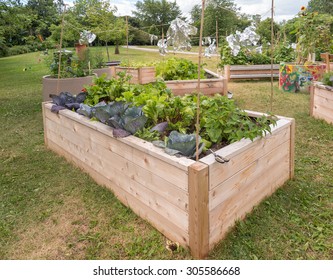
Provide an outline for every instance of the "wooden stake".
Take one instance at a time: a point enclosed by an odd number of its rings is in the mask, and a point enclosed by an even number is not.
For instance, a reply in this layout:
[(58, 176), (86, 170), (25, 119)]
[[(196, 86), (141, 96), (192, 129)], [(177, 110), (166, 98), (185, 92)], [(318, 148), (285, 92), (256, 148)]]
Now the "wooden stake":
[(270, 105), (270, 109), (271, 113), (273, 110), (272, 106), (273, 102), (273, 96), (274, 92), (273, 83), (273, 70), (274, 56), (273, 58), (274, 50), (274, 17), (274, 0), (272, 0), (271, 17), (271, 88)]
[(200, 85), (201, 79), (200, 77), (202, 49), (202, 38), (203, 30), (204, 16), (205, 0), (202, 0), (202, 5), (201, 22), (200, 29), (199, 48), (198, 67), (198, 77), (197, 96), (197, 111), (196, 130), (196, 161), (200, 160), (199, 159), (199, 140), (200, 120)]
[(59, 84), (61, 69), (61, 63), (62, 47), (63, 36), (64, 26), (64, 18), (66, 10), (66, 4), (64, 4), (64, 9), (62, 17), (61, 30), (60, 38), (59, 49), (59, 57), (58, 72), (57, 89), (56, 95), (57, 94), (59, 94)]
[[(216, 50), (217, 54), (219, 54), (219, 50), (218, 48), (219, 46), (218, 37), (219, 39), (218, 34), (218, 20), (216, 17)], [(218, 74), (219, 65), (218, 67), (219, 61), (219, 55), (217, 55), (217, 72)]]

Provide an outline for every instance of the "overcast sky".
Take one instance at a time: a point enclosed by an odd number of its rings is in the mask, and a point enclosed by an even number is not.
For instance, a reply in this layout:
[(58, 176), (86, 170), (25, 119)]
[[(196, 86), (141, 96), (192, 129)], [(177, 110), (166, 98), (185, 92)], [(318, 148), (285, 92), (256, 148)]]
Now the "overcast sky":
[[(307, 6), (309, 0), (274, 0), (275, 12), (275, 21), (279, 22), (284, 19), (288, 20), (294, 17), (299, 11), (301, 6)], [(271, 8), (272, 0), (234, 0), (233, 2), (239, 7), (241, 7), (241, 12), (248, 14), (258, 14), (262, 15), (262, 19), (264, 19), (271, 16)], [(135, 4), (139, 0), (110, 0), (111, 3), (118, 7), (118, 15), (131, 15), (130, 11), (135, 9)], [(183, 14), (187, 14), (191, 11), (192, 7), (196, 4), (201, 4), (201, 0), (176, 0), (177, 3), (182, 10)]]

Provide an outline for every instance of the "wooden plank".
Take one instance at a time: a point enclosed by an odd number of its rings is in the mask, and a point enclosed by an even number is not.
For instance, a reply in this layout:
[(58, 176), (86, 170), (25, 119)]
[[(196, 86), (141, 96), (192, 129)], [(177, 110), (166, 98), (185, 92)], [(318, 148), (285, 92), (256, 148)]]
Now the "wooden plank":
[(224, 65), (224, 75), (229, 83), (230, 80), (231, 71), (230, 69), (230, 65)]
[[(108, 167), (106, 158), (102, 156), (104, 155), (96, 156), (89, 150), (85, 154), (85, 151), (80, 144), (78, 145), (69, 140), (64, 137), (65, 132), (62, 128), (60, 131), (53, 132), (55, 131), (48, 130), (49, 139), (57, 144), (70, 154), (83, 161), (87, 167), (89, 166), (98, 173), (102, 174), (114, 184), (134, 197), (167, 219), (168, 219), (186, 231), (188, 230), (188, 212), (180, 209), (171, 203), (164, 197), (138, 183), (124, 173)], [(79, 140), (83, 142), (85, 140), (81, 139)], [(112, 157), (109, 161), (113, 161)], [(48, 128), (49, 124), (47, 124)]]
[[(162, 165), (166, 164), (175, 166), (179, 169), (183, 170), (187, 172), (189, 166), (194, 163), (194, 161), (183, 157), (179, 157), (171, 156), (167, 154), (160, 148), (156, 147), (151, 143), (133, 136), (131, 136), (124, 138), (113, 138), (112, 128), (99, 122), (91, 121), (87, 118), (69, 110), (63, 110), (56, 114), (50, 112), (52, 105), (49, 103), (44, 105), (48, 109), (45, 113), (47, 118), (49, 118), (61, 125), (63, 120), (62, 117), (63, 116), (72, 120), (77, 124), (74, 128), (74, 130), (80, 129), (89, 133), (93, 133), (88, 128), (88, 127), (102, 133), (94, 134), (94, 137), (101, 138), (101, 142), (106, 143), (111, 150), (113, 144), (115, 152), (122, 154), (124, 149), (129, 160), (132, 160), (133, 154), (131, 147), (145, 153), (147, 157), (151, 156), (154, 158), (160, 159)], [(78, 127), (78, 124), (83, 124), (83, 126)], [(142, 158), (139, 158), (140, 162), (142, 161)], [(108, 137), (103, 137), (104, 134)], [(170, 177), (170, 174), (165, 176)], [(148, 158), (146, 161), (150, 159)]]
[[(96, 137), (90, 137), (90, 134), (81, 135), (78, 139), (76, 133), (64, 126), (60, 129), (57, 128), (57, 124), (53, 123), (47, 119), (48, 129), (58, 134), (63, 138), (72, 144), (78, 147), (86, 147), (83, 150), (82, 155), (78, 154), (77, 156), (82, 156), (83, 158), (85, 152), (89, 154), (88, 158), (97, 162), (93, 165), (100, 165), (100, 172), (107, 172), (108, 170), (112, 170), (120, 172), (135, 182), (154, 192), (168, 201), (172, 204), (184, 211), (188, 212), (188, 193), (177, 186), (162, 178), (155, 172), (150, 172), (144, 168), (135, 164), (103, 147), (98, 141), (95, 141)], [(187, 176), (183, 184), (187, 184)]]
[(222, 76), (217, 73), (214, 72), (208, 69), (204, 68), (204, 71), (208, 74), (217, 78), (224, 78)]
[[(264, 64), (260, 65), (230, 65), (230, 69), (231, 71), (240, 70), (250, 70), (248, 71), (261, 69), (270, 70), (271, 68), (271, 64)], [(275, 70), (280, 68), (280, 65), (278, 64), (273, 64), (273, 69), (275, 69)]]
[(333, 102), (333, 87), (324, 87), (315, 85), (314, 88), (314, 96), (320, 97), (324, 99), (328, 102)]
[(189, 243), (192, 255), (197, 259), (201, 259), (205, 258), (208, 254), (209, 246), (209, 227), (208, 196), (208, 166), (199, 162), (197, 162), (189, 167), (189, 236)]
[[(245, 70), (235, 70), (231, 71), (231, 75), (241, 75), (262, 74), (271, 74), (271, 69), (251, 69), (253, 70), (247, 69), (243, 69)], [(273, 69), (273, 74), (279, 74), (279, 69)]]
[[(260, 159), (258, 159), (257, 168), (254, 175), (249, 175), (249, 177), (242, 177), (249, 174), (245, 172), (241, 172), (235, 175), (240, 182), (233, 186), (233, 193), (231, 196), (227, 197), (218, 205), (210, 211), (210, 247), (211, 247), (222, 238), (236, 221), (244, 218), (247, 213), (251, 211), (254, 206), (258, 204), (261, 200), (270, 195), (289, 178), (289, 152), (290, 142), (285, 142), (285, 143)], [(225, 185), (227, 188), (227, 181)]]
[(332, 110), (330, 109), (325, 108), (324, 106), (316, 105), (314, 106), (313, 117), (315, 118), (324, 120), (329, 123), (333, 123), (333, 117)]
[[(231, 74), (230, 77), (232, 79), (253, 79), (266, 78), (270, 78), (271, 76), (271, 74), (241, 74), (243, 75), (239, 74), (240, 75), (236, 74)], [(279, 77), (279, 74), (273, 74), (274, 79)]]
[(51, 103), (46, 103), (45, 107), (50, 109), (46, 111), (46, 116), (62, 122), (58, 119), (63, 116), (83, 125), (98, 131), (105, 135), (110, 137), (109, 141), (115, 143), (114, 141), (123, 143), (134, 148), (160, 159), (166, 162), (171, 165), (177, 166), (177, 168), (187, 171), (189, 166), (195, 162), (190, 159), (183, 157), (179, 157), (171, 156), (167, 154), (160, 148), (156, 147), (151, 143), (139, 138), (134, 136), (130, 136), (123, 138), (113, 138), (113, 129), (110, 127), (97, 121), (92, 121), (88, 118), (84, 116), (78, 114), (69, 110), (63, 110), (56, 114), (50, 112), (52, 105)]
[(321, 107), (323, 107), (327, 109), (327, 110), (331, 110), (333, 114), (333, 99), (331, 100), (325, 97), (319, 95), (315, 93), (314, 96), (314, 101), (313, 99), (314, 104), (314, 108)]
[(226, 65), (224, 66), (225, 74), (227, 78), (228, 82), (231, 79), (253, 79), (270, 78), (272, 75), (272, 71), (273, 73), (273, 78), (278, 78), (279, 76), (279, 65), (274, 63), (273, 68), (273, 72), (270, 65)]
[[(195, 80), (179, 80), (175, 81), (166, 81), (166, 84), (169, 89), (176, 95), (181, 95), (193, 93), (197, 91), (198, 82)], [(204, 94), (208, 95), (212, 95), (218, 93), (223, 94), (224, 92), (224, 85), (225, 83), (223, 79), (203, 79), (200, 83), (200, 91)]]
[(250, 163), (241, 170), (237, 172), (229, 178), (221, 182), (217, 187), (210, 191), (209, 196), (209, 200), (210, 202), (209, 207), (210, 211), (218, 206), (231, 197), (238, 193), (241, 188), (247, 184), (250, 184), (253, 179), (259, 178), (266, 172), (274, 172), (274, 168), (272, 171), (268, 166), (272, 165), (276, 167), (282, 161), (288, 161), (290, 156), (289, 154), (290, 148), (290, 141), (286, 141), (274, 149), (273, 151), (277, 151), (282, 154), (276, 154), (270, 151), (269, 153), (257, 158), (256, 160)]
[(106, 187), (111, 190), (120, 201), (125, 205), (130, 207), (137, 215), (146, 220), (151, 224), (164, 235), (171, 240), (179, 242), (182, 246), (189, 246), (189, 237), (188, 232), (186, 232), (173, 223), (166, 219), (162, 216), (149, 207), (148, 207), (140, 201), (108, 180), (104, 175), (97, 172), (81, 160), (73, 156), (65, 151), (54, 142), (50, 140), (47, 147), (54, 151), (58, 154), (61, 155), (71, 162), (75, 163), (79, 167), (86, 171), (97, 183)]
[(293, 119), (291, 120), (290, 133), (290, 153), (289, 157), (290, 163), (290, 173), (289, 179), (293, 179), (294, 178), (295, 168), (295, 144), (296, 126), (295, 119)]
[(257, 158), (265, 154), (274, 148), (289, 140), (290, 138), (290, 127), (291, 123), (290, 120), (282, 119), (277, 122), (277, 126), (272, 129), (272, 134), (268, 134), (265, 138), (258, 138), (252, 142), (250, 139), (241, 139), (243, 140), (231, 144), (215, 152), (218, 154), (231, 160), (228, 163), (222, 164), (216, 162), (214, 156), (210, 155), (200, 160), (202, 162), (210, 165), (210, 190), (214, 189), (217, 186), (223, 181), (230, 177), (237, 172), (241, 170), (252, 162), (256, 161)]

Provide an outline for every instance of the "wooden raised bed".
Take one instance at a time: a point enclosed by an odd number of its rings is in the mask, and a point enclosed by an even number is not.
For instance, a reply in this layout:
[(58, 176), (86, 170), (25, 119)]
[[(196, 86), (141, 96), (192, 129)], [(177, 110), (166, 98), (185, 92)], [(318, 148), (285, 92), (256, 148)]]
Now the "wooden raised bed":
[[(52, 104), (43, 102), (43, 112), (45, 143), (47, 147), (71, 161), (91, 175), (94, 180), (112, 190), (122, 203), (128, 206), (138, 215), (149, 222), (168, 238), (190, 248), (192, 255), (196, 258), (204, 258), (217, 242), (221, 240), (238, 219), (244, 218), (247, 213), (264, 198), (270, 195), (287, 180), (293, 177), (294, 167), (294, 120), (280, 117), (271, 134), (253, 141), (243, 139), (217, 151), (218, 154), (231, 159), (227, 164), (217, 163), (212, 154), (196, 162), (190, 159), (171, 156), (150, 143), (133, 136), (117, 139), (113, 137), (111, 128), (101, 123), (92, 121), (87, 118), (69, 110), (63, 110), (56, 114), (50, 112)], [(255, 117), (260, 113), (250, 112)]]
[[(234, 80), (239, 80), (244, 79), (248, 80), (257, 79), (270, 78), (271, 76), (271, 65), (225, 65), (224, 68), (224, 75), (227, 80), (227, 81)], [(273, 67), (273, 78), (278, 78), (279, 76), (279, 64), (274, 64)]]
[(155, 74), (156, 75), (155, 67), (127, 67), (115, 66), (115, 74), (119, 73), (120, 72), (126, 72), (126, 74), (131, 76), (130, 83), (137, 84), (145, 84), (153, 82), (157, 81), (156, 80)]
[(310, 115), (314, 117), (315, 118), (322, 119), (331, 124), (333, 124), (333, 87), (327, 86), (320, 83), (313, 83), (310, 90)]
[(104, 67), (106, 68), (93, 69), (93, 73), (94, 73), (99, 77), (105, 74), (106, 74), (106, 79), (110, 79), (115, 76), (115, 68), (113, 67)]
[[(213, 78), (205, 79), (200, 79), (200, 92), (206, 95), (213, 95), (217, 93), (224, 95), (226, 95), (228, 90), (227, 81), (225, 78), (205, 69), (206, 73), (214, 77)], [(197, 92), (198, 88), (198, 79), (192, 80), (179, 80), (165, 81), (167, 87), (172, 91), (174, 95), (182, 95), (189, 94)]]

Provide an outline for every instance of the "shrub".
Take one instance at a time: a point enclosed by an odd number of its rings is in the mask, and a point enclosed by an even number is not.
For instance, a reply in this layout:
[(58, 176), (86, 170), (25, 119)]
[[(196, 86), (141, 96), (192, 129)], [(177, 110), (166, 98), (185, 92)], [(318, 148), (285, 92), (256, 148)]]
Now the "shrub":
[(329, 86), (333, 86), (333, 71), (331, 71), (329, 72), (324, 74), (324, 75), (321, 81), (324, 82), (322, 83)]
[(8, 55), (11, 56), (22, 54), (28, 53), (31, 52), (30, 48), (26, 45), (16, 45), (18, 46), (14, 46), (8, 49)]

